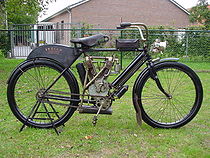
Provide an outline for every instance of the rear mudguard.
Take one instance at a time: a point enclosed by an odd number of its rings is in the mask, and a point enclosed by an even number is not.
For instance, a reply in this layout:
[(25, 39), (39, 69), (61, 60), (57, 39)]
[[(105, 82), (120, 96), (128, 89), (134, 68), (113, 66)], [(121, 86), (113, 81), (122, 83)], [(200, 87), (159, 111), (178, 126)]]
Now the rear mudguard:
[(74, 62), (82, 53), (82, 52), (78, 50), (78, 49), (63, 45), (57, 44), (48, 44), (50, 45), (45, 45), (38, 47), (33, 50), (32, 51), (27, 58), (27, 60), (38, 58), (46, 58), (54, 60), (58, 62), (64, 66), (65, 67), (70, 67)]
[[(35, 64), (36, 62), (40, 62), (45, 63), (50, 62), (56, 65), (58, 65), (56, 66), (60, 68), (58, 69), (64, 70), (65, 68), (62, 64), (57, 61), (51, 59), (43, 58), (37, 58), (33, 59), (27, 60), (21, 63), (14, 69), (9, 78), (7, 82), (7, 84), (10, 84), (11, 80), (11, 78), (15, 76), (17, 71), (23, 67), (30, 65), (31, 63)], [(71, 71), (69, 70), (71, 69), (67, 69), (66, 72), (73, 80), (73, 83), (71, 84), (74, 84), (76, 91), (77, 94), (79, 94), (79, 88), (78, 83), (75, 77)]]
[[(135, 110), (137, 114), (141, 114), (137, 99), (138, 99), (136, 94), (137, 92), (138, 87), (143, 76), (147, 73), (149, 73), (149, 69), (147, 66), (139, 75), (136, 80), (133, 87), (133, 97), (132, 95), (133, 99), (133, 103)], [(163, 58), (165, 59), (160, 59), (156, 60), (153, 62), (154, 66), (155, 68), (155, 66), (164, 62), (178, 62), (179, 58)]]

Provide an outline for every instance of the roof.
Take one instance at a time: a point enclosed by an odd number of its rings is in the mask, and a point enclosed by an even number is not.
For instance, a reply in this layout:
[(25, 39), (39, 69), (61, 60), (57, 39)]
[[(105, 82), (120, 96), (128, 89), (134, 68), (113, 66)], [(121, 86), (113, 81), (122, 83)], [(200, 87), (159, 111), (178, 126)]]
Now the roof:
[(173, 0), (168, 0), (171, 2), (183, 11), (187, 14), (189, 15), (190, 14), (188, 10), (183, 7), (175, 1)]
[[(78, 2), (70, 5), (61, 10), (54, 14), (43, 20), (41, 21), (43, 22), (47, 21), (51, 19), (60, 14), (64, 13), (66, 11), (76, 7), (85, 3), (91, 0), (82, 0)], [(183, 7), (174, 0), (168, 0), (175, 5), (187, 14), (189, 15), (190, 14), (188, 10)]]
[(66, 11), (78, 6), (87, 2), (91, 0), (82, 0), (78, 2), (70, 5), (59, 11), (54, 14), (43, 20), (41, 21), (43, 22), (47, 21), (51, 19), (60, 14), (64, 13)]

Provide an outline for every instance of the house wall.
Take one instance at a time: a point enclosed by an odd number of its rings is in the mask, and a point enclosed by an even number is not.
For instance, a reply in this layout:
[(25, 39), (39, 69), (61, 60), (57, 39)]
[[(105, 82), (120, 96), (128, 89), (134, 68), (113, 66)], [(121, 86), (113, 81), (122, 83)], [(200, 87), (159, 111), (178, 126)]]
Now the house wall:
[[(69, 12), (65, 11), (67, 12), (65, 12), (54, 17), (47, 22), (49, 22), (58, 23), (54, 25), (54, 28), (59, 29), (69, 29), (71, 25), (65, 23), (69, 23), (70, 21), (70, 17), (71, 17)], [(56, 31), (55, 34), (55, 39), (56, 43), (58, 43), (68, 45), (70, 44), (71, 35), (65, 31)], [(65, 24), (62, 24), (63, 23)]]
[(57, 23), (57, 22), (61, 23), (61, 21), (64, 21), (64, 23), (69, 23), (70, 22), (69, 19), (70, 21), (70, 16), (69, 12), (65, 11), (67, 12), (63, 12), (63, 13), (56, 16), (49, 20), (48, 22), (52, 22)]
[(175, 5), (168, 0), (93, 0), (78, 6), (72, 9), (72, 22), (84, 22), (89, 24), (93, 24), (97, 28), (115, 28), (121, 21), (126, 22), (141, 22), (147, 25), (165, 25), (179, 27), (185, 27), (190, 24), (187, 14)]
[(90, 1), (80, 5), (71, 9), (71, 17), (68, 11), (60, 14), (49, 20), (49, 22), (59, 22), (63, 21), (66, 23), (72, 22), (75, 23), (83, 22), (94, 25), (94, 28), (116, 28), (116, 26), (120, 24), (121, 20), (124, 22), (139, 22), (147, 24), (145, 25), (156, 26), (160, 25), (173, 26), (177, 28), (184, 27), (190, 25), (189, 19), (187, 14), (175, 5), (168, 0), (90, 0)]

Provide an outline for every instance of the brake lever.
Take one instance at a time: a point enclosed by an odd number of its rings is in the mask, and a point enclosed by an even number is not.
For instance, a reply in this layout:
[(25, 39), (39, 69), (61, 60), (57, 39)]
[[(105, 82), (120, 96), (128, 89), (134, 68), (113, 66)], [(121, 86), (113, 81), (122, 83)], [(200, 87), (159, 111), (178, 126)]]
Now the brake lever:
[(120, 29), (126, 29), (124, 27), (118, 26), (115, 28)]

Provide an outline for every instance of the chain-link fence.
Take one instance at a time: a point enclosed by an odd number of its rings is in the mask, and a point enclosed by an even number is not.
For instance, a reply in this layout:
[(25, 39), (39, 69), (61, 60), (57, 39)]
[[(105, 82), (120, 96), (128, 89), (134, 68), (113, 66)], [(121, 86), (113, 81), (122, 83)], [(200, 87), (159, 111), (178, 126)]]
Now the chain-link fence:
[[(49, 23), (44, 24), (30, 25), (13, 25), (10, 30), (0, 30), (0, 50), (2, 50), (6, 53), (8, 57), (16, 58), (23, 57), (27, 57), (30, 52), (35, 48), (41, 45), (48, 44), (61, 44), (74, 46), (70, 43), (70, 39), (75, 38), (79, 38), (101, 33), (108, 35), (110, 37), (110, 41), (98, 47), (115, 47), (115, 43), (116, 39), (121, 38), (125, 38), (129, 39), (140, 38), (137, 30), (128, 30), (106, 29), (94, 29), (86, 28), (80, 24), (71, 24), (59, 23), (55, 24)], [(210, 61), (210, 31), (198, 30), (149, 30), (149, 44), (153, 43), (155, 39), (159, 38), (162, 41), (167, 41), (167, 47), (165, 51), (161, 56), (168, 57), (178, 57), (184, 60), (199, 61)], [(120, 54), (125, 58), (132, 58), (136, 55), (135, 52), (124, 52)], [(102, 52), (104, 54), (98, 54), (98, 51), (96, 55), (107, 55)], [(154, 56), (157, 56), (155, 53)]]

